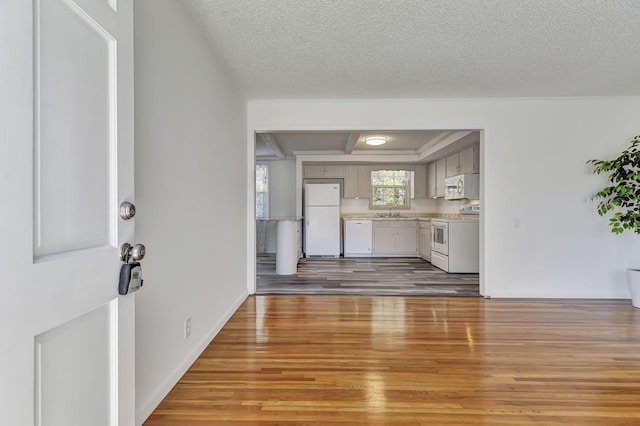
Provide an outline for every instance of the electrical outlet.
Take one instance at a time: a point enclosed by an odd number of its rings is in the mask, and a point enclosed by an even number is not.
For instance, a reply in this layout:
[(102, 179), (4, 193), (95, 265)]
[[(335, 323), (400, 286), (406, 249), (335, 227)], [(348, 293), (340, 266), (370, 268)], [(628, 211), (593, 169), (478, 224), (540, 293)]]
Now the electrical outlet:
[(191, 334), (192, 328), (191, 321), (191, 317), (190, 317), (186, 319), (184, 323), (184, 335), (185, 339), (189, 337)]

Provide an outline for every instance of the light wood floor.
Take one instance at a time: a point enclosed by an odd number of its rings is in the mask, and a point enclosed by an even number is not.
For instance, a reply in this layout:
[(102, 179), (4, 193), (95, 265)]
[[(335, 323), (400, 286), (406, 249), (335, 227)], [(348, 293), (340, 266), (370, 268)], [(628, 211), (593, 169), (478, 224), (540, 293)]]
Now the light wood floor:
[(334, 424), (511, 425), (640, 425), (640, 309), (633, 309), (628, 300), (516, 300), (510, 299), (334, 296), (250, 296), (144, 425), (276, 425), (291, 424), (320, 425)]

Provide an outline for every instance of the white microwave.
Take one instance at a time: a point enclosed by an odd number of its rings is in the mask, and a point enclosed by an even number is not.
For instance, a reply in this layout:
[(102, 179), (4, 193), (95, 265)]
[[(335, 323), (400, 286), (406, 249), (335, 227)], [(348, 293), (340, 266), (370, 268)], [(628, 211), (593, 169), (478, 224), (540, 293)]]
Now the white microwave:
[(479, 199), (479, 174), (464, 174), (451, 177), (445, 179), (445, 199), (449, 200), (468, 199)]

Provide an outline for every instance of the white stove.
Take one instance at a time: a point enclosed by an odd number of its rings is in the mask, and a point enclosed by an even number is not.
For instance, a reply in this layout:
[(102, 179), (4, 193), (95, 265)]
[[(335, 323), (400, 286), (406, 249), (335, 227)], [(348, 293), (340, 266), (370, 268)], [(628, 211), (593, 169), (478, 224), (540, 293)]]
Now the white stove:
[(479, 273), (479, 222), (480, 204), (466, 204), (461, 207), (460, 220), (432, 219), (431, 224), (431, 264), (447, 272), (454, 273)]

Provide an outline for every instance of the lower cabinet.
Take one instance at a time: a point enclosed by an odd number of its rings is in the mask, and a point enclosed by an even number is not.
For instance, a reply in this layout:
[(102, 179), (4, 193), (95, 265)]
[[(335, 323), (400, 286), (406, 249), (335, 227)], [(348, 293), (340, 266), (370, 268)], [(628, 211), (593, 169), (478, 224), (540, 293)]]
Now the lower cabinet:
[(431, 261), (431, 236), (430, 221), (424, 221), (420, 220), (418, 223), (418, 253), (420, 257), (426, 260)]
[(298, 220), (297, 223), (296, 235), (297, 235), (296, 241), (297, 253), (297, 259), (301, 259), (302, 257), (302, 220)]
[(382, 220), (373, 222), (373, 255), (398, 256), (417, 256), (417, 229), (415, 220), (406, 221), (396, 220), (390, 220), (388, 221)]

